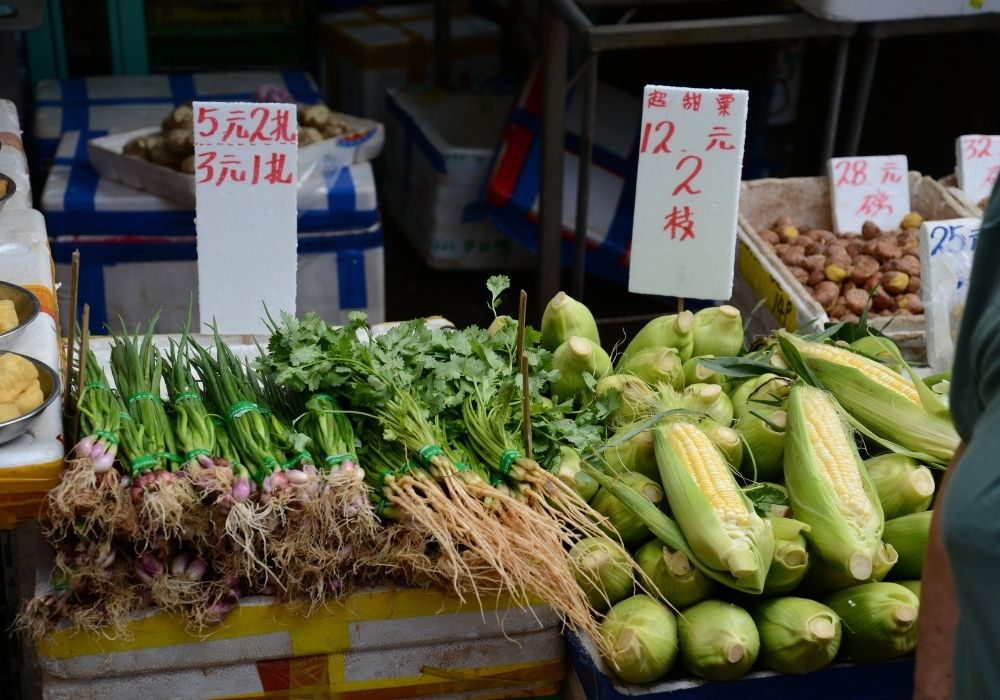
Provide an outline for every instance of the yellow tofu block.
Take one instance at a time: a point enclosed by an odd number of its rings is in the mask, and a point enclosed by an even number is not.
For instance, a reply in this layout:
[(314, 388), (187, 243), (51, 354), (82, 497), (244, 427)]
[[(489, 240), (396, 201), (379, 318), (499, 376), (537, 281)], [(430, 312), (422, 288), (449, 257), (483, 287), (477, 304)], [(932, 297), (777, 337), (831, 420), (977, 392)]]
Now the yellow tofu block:
[(0, 403), (0, 422), (4, 422), (15, 419), (21, 415), (14, 403)]
[(6, 332), (14, 328), (19, 325), (19, 321), (14, 304), (11, 300), (5, 299), (0, 301), (0, 333)]
[(16, 399), (14, 403), (21, 415), (29, 412), (33, 410), (43, 403), (44, 397), (39, 382), (36, 378)]
[(10, 353), (0, 355), (0, 403), (12, 403), (25, 389), (29, 387), (32, 381), (38, 379), (38, 372), (33, 364), (20, 356)]

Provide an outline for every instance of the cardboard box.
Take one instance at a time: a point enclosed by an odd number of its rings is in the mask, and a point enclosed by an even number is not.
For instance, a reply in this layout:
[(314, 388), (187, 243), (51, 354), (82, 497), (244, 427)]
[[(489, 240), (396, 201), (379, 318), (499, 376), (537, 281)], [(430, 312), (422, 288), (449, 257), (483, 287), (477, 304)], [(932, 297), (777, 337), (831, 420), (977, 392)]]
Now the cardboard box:
[(489, 172), (494, 150), (513, 100), (511, 96), (470, 93), (446, 93), (436, 90), (390, 90), (388, 98), (388, 136), (384, 196), (389, 212), (430, 267), (437, 269), (524, 269), (533, 265), (533, 257), (501, 232), (487, 217), (482, 199), (482, 189)]

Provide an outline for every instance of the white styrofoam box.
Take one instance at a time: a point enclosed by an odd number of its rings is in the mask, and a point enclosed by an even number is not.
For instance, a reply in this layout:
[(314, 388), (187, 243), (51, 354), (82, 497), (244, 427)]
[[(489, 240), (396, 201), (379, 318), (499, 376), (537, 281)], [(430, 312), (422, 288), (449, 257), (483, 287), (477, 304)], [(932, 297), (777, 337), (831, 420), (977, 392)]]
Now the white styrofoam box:
[[(323, 59), (324, 84), (337, 109), (385, 121), (385, 94), (389, 89), (409, 84), (428, 85), (433, 74), (433, 7), (427, 5), (409, 9), (396, 17), (381, 9), (373, 16), (368, 14), (363, 22), (353, 13), (341, 13), (322, 16), (326, 47)], [(474, 15), (452, 16), (450, 33), (452, 54), (451, 75), (453, 84), (470, 84), (496, 76), (500, 72), (499, 51), (500, 29), (493, 22)]]
[(918, 18), (984, 14), (1000, 12), (1000, 0), (880, 0), (876, 2), (869, 0), (795, 0), (796, 4), (809, 13), (833, 21), (860, 22), (886, 21)]
[(9, 177), (15, 182), (15, 194), (2, 205), (5, 210), (16, 209), (30, 209), (32, 205), (30, 180), (16, 105), (12, 101), (0, 99), (0, 173)]

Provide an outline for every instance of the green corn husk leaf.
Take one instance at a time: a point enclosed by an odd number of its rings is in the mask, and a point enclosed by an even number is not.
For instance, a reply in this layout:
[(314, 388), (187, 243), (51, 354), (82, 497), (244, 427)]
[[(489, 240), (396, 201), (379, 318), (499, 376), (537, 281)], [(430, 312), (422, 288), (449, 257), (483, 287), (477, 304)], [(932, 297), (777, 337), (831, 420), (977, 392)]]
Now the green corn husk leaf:
[(553, 366), (559, 370), (559, 376), (551, 384), (553, 394), (563, 400), (574, 398), (582, 400), (590, 395), (592, 391), (591, 386), (584, 375), (588, 375), (598, 380), (610, 372), (610, 359), (603, 349), (588, 339), (575, 335), (558, 347), (553, 354)]
[(626, 553), (609, 540), (596, 537), (588, 537), (577, 542), (570, 550), (569, 556), (574, 568), (574, 575), (578, 584), (585, 593), (590, 604), (595, 611), (602, 612), (607, 610), (614, 604), (633, 594), (634, 587), (631, 571), (631, 564)]
[(843, 634), (840, 657), (848, 661), (870, 663), (892, 659), (910, 653), (916, 647), (916, 635), (919, 610), (919, 599), (908, 589), (897, 584), (885, 582), (858, 585), (832, 594), (822, 601), (841, 617), (843, 624)]
[(919, 580), (902, 580), (894, 582), (901, 586), (902, 586), (913, 593), (920, 600), (922, 589), (922, 582)]
[(699, 559), (684, 537), (680, 529), (675, 521), (618, 478), (607, 475), (584, 460), (583, 467), (584, 471), (601, 484), (602, 489), (606, 489), (624, 503), (640, 517), (657, 539), (675, 551), (682, 552), (700, 571), (713, 580), (736, 591), (752, 594), (761, 593), (756, 581), (735, 578), (727, 571), (720, 571), (709, 566)]
[(671, 347), (677, 350), (682, 362), (691, 358), (693, 354), (694, 338), (693, 330), (694, 326), (694, 314), (688, 310), (680, 313), (658, 317), (650, 321), (636, 334), (623, 353), (622, 362), (644, 349), (652, 347)]
[(886, 521), (883, 537), (886, 543), (891, 544), (898, 554), (898, 560), (890, 573), (892, 579), (921, 579), (933, 513), (933, 510), (903, 516)]
[(684, 553), (672, 549), (658, 540), (652, 540), (637, 550), (634, 557), (636, 563), (652, 581), (660, 595), (676, 609), (681, 610), (709, 598), (714, 588), (713, 581), (695, 567)]
[(584, 501), (590, 502), (596, 494), (600, 485), (581, 469), (581, 459), (579, 454), (571, 448), (563, 446), (560, 450), (560, 460), (558, 466), (553, 470), (556, 477), (575, 490)]
[(706, 418), (697, 423), (709, 438), (722, 452), (731, 466), (737, 468), (742, 463), (744, 448), (742, 436), (736, 430), (720, 424), (710, 418)]
[(701, 309), (695, 314), (693, 334), (694, 334), (694, 355), (713, 355), (724, 357), (736, 356), (743, 350), (744, 336), (742, 316), (738, 309), (729, 305)]
[[(774, 541), (770, 525), (758, 516), (752, 504), (739, 488), (722, 454), (696, 426), (673, 423), (658, 428), (653, 432), (655, 450), (662, 483), (666, 491), (671, 510), (687, 541), (700, 560), (717, 571), (727, 572), (744, 582), (748, 591), (759, 593), (763, 588), (773, 553)], [(670, 432), (679, 440), (693, 439), (688, 449), (697, 450), (702, 448), (701, 437), (713, 457), (717, 457), (731, 488), (746, 509), (746, 524), (732, 525), (725, 521), (698, 487), (678, 453), (671, 444)]]
[(730, 396), (735, 419), (751, 412), (767, 414), (783, 408), (790, 390), (791, 382), (788, 378), (779, 376), (773, 373), (768, 373), (742, 382), (731, 391)]
[(755, 481), (781, 481), (783, 477), (783, 462), (786, 440), (787, 413), (782, 410), (776, 410), (768, 414), (754, 412), (745, 414), (737, 419), (734, 427), (742, 436), (744, 443), (744, 453), (739, 472), (746, 478)]
[[(840, 570), (817, 557), (813, 559), (812, 565), (800, 584), (799, 590), (813, 595), (826, 594), (834, 591), (846, 589), (859, 584), (858, 580)], [(885, 579), (898, 561), (898, 555), (894, 547), (886, 542), (881, 542), (872, 564), (872, 573), (865, 583), (879, 582)]]
[(814, 600), (795, 597), (785, 597), (760, 602), (750, 610), (758, 630), (761, 648), (759, 658), (761, 667), (780, 673), (807, 673), (818, 670), (832, 663), (839, 650), (842, 637), (842, 627), (840, 617), (830, 608)]
[(544, 310), (541, 325), (541, 345), (549, 351), (553, 351), (574, 336), (584, 337), (600, 347), (600, 339), (596, 322), (588, 307), (561, 291), (549, 301)]
[(685, 385), (696, 384), (717, 384), (722, 385), (728, 381), (728, 377), (719, 372), (704, 365), (702, 361), (710, 361), (716, 358), (715, 354), (705, 356), (693, 357), (683, 363), (683, 367), (684, 381)]
[(865, 460), (865, 466), (878, 494), (886, 520), (910, 514), (926, 511), (932, 501), (936, 486), (933, 475), (927, 467), (921, 465), (913, 458), (893, 453), (889, 453)]
[(878, 335), (870, 335), (858, 339), (850, 343), (850, 348), (855, 351), (885, 364), (898, 373), (904, 372), (905, 368), (898, 346), (886, 336)]
[(783, 485), (771, 482), (756, 482), (743, 489), (745, 495), (749, 498), (758, 514), (762, 516), (777, 519), (786, 519), (791, 510), (787, 489)]
[(632, 375), (612, 374), (599, 379), (595, 387), (595, 394), (599, 399), (604, 397), (611, 392), (617, 392), (620, 397), (620, 405), (608, 418), (608, 422), (614, 425), (627, 425), (647, 417), (654, 412), (657, 401), (657, 395), (654, 389), (641, 379)]
[(661, 677), (670, 671), (676, 661), (678, 650), (676, 617), (667, 607), (649, 596), (640, 594), (617, 603), (611, 610), (601, 624), (600, 631), (606, 651), (602, 655), (619, 679), (629, 683), (648, 683)]
[(610, 446), (602, 453), (608, 470), (617, 475), (627, 472), (636, 472), (655, 481), (659, 481), (659, 474), (654, 451), (652, 434), (649, 429), (638, 432), (627, 439), (620, 440), (628, 434), (636, 430), (639, 424), (631, 424), (618, 429), (609, 441)]
[(805, 523), (789, 518), (769, 518), (775, 540), (774, 554), (764, 586), (764, 594), (769, 595), (777, 595), (789, 593), (795, 589), (806, 575), (811, 565), (807, 542), (802, 532), (810, 528)]
[(682, 406), (690, 410), (706, 414), (716, 422), (727, 427), (732, 424), (733, 416), (733, 409), (731, 401), (719, 385), (711, 384), (694, 384), (684, 389), (682, 401)]
[(684, 381), (683, 364), (676, 349), (671, 347), (650, 347), (620, 360), (616, 370), (618, 374), (634, 375), (651, 385), (655, 385), (660, 382), (667, 384), (678, 390), (684, 389)]
[[(628, 505), (607, 489), (600, 488), (590, 503), (591, 507), (597, 512), (607, 518), (614, 530), (626, 546), (631, 547), (649, 539), (651, 535), (649, 527)], [(664, 494), (660, 484), (636, 472), (625, 472), (617, 478), (636, 493), (641, 494), (644, 499), (658, 509), (664, 501)]]
[[(801, 377), (809, 383), (829, 391), (848, 414), (867, 430), (866, 434), (894, 452), (911, 456), (936, 465), (946, 465), (959, 445), (959, 438), (945, 408), (938, 397), (921, 381), (909, 380), (919, 398), (919, 404), (871, 379), (860, 370), (822, 358), (818, 353), (832, 351), (851, 354), (848, 350), (810, 342), (779, 330), (779, 339), (786, 362), (793, 356), (809, 371)], [(865, 361), (873, 362), (858, 355), (853, 355)]]
[(745, 674), (755, 663), (760, 649), (760, 638), (752, 617), (746, 610), (730, 603), (716, 600), (706, 600), (684, 611), (678, 620), (678, 632), (681, 658), (685, 666), (696, 675), (709, 681), (723, 681), (736, 679)]
[(883, 515), (876, 491), (869, 478), (854, 442), (839, 421), (828, 428), (836, 438), (843, 440), (853, 459), (862, 487), (862, 493), (855, 495), (857, 502), (854, 507), (841, 501), (832, 483), (821, 468), (814, 439), (808, 428), (806, 409), (839, 416), (836, 404), (830, 396), (821, 390), (804, 385), (797, 385), (792, 389), (788, 405), (788, 419), (784, 459), (784, 472), (794, 516), (811, 527), (806, 537), (813, 551), (828, 564), (859, 581), (870, 579), (881, 540), (883, 525)]

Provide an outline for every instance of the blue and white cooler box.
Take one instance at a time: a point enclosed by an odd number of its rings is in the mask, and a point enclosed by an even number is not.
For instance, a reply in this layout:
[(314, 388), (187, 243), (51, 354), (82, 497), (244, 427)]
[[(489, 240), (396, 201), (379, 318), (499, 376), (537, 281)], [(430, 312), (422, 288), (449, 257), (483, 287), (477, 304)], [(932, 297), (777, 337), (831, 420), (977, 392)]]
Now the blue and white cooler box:
[[(587, 271), (621, 283), (627, 283), (635, 191), (641, 102), (639, 98), (599, 83), (588, 205), (587, 254)], [(538, 251), (538, 221), (542, 141), (541, 126), (542, 75), (537, 66), (530, 76), (506, 124), (486, 191), (487, 209), (490, 217), (503, 232), (531, 251)], [(580, 145), (579, 129), (582, 104), (580, 91), (575, 89), (567, 106), (562, 213), (563, 263), (571, 263), (575, 227)]]
[[(194, 212), (151, 194), (99, 177), (80, 156), (79, 132), (64, 135), (41, 197), (59, 280), (68, 281), (68, 266), (73, 249), (81, 250), (80, 303), (91, 304), (91, 330), (98, 333), (108, 321), (116, 322), (119, 315), (135, 325), (162, 307), (160, 327), (164, 332), (180, 326), (186, 316), (189, 294), (197, 292), (197, 278)], [(373, 323), (384, 320), (384, 247), (371, 164), (366, 162), (313, 174), (299, 191), (299, 268), (297, 312), (315, 311), (330, 323), (343, 322), (350, 310), (365, 311)], [(68, 290), (64, 283), (60, 307), (65, 309)], [(266, 270), (247, 274), (266, 275)]]
[(35, 88), (35, 107), (33, 133), (36, 156), (43, 163), (54, 156), (62, 135), (70, 131), (81, 131), (89, 137), (103, 135), (111, 131), (121, 131), (159, 125), (173, 107), (194, 100), (250, 100), (259, 86), (268, 84), (284, 87), (297, 102), (311, 104), (322, 101), (312, 76), (303, 71), (288, 70), (279, 72), (273, 71), (127, 76), (103, 76), (40, 81)]

